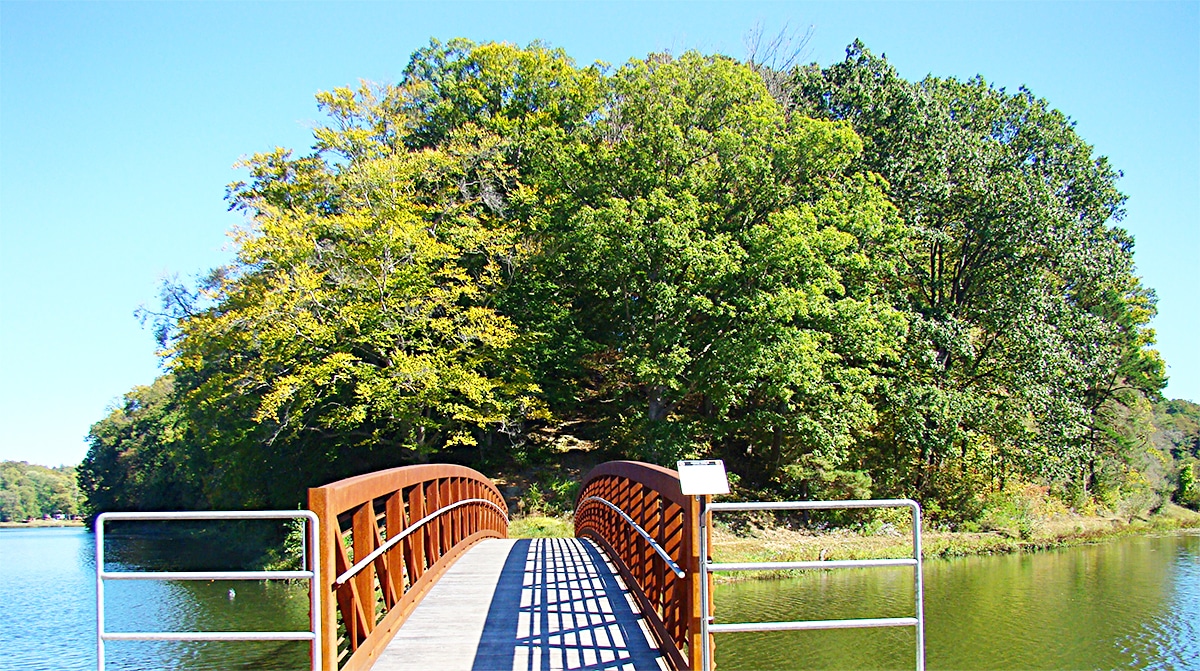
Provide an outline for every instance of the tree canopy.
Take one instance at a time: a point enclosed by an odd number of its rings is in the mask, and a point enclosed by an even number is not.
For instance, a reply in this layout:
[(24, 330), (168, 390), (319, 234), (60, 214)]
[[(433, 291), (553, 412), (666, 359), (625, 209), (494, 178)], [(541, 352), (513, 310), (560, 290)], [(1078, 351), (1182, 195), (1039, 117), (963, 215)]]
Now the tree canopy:
[(65, 466), (52, 469), (23, 462), (5, 461), (0, 463), (0, 522), (19, 522), (51, 515), (76, 515), (79, 511), (80, 491), (76, 481), (76, 473), (73, 467)]
[(245, 160), (249, 180), (230, 185), (229, 205), (247, 216), (233, 237), (237, 257), (193, 286), (167, 286), (158, 326), (167, 376), (126, 396), (126, 404), (94, 427), (81, 481), (95, 510), (142, 506), (294, 506), (306, 487), (372, 469), (431, 460), (502, 461), (518, 451), (532, 429), (573, 421), (591, 424), (613, 454), (668, 464), (681, 457), (720, 456), (755, 492), (791, 496), (896, 494), (921, 496), (948, 518), (970, 516), (974, 500), (1011, 480), (1042, 480), (1075, 497), (1118, 495), (1146, 454), (1149, 405), (1166, 382), (1150, 328), (1155, 296), (1134, 275), (1131, 236), (1117, 225), (1123, 212), (1116, 171), (1075, 133), (1071, 120), (1025, 89), (1011, 94), (980, 79), (907, 81), (858, 43), (840, 64), (775, 73), (724, 56), (652, 54), (620, 66), (578, 65), (562, 50), (453, 40), (416, 51), (399, 83), (336, 89), (316, 96), (328, 120), (316, 128), (310, 154), (276, 148)]
[(929, 77), (920, 82), (905, 82), (884, 59), (857, 43), (848, 48), (846, 60), (823, 70), (815, 66), (795, 70), (786, 101), (796, 113), (851, 122), (864, 143), (857, 167), (881, 175), (911, 235), (893, 297), (910, 322), (904, 358), (892, 369), (868, 455), (890, 465), (876, 472), (895, 488), (944, 499), (951, 491), (971, 496), (984, 478), (1001, 487), (1006, 476), (1047, 478), (1083, 495), (1095, 488), (1118, 486), (1122, 477), (1105, 478), (1105, 470), (1120, 469), (1134, 441), (1127, 410), (1165, 387), (1164, 366), (1153, 345), (1154, 295), (1133, 275), (1132, 237), (1118, 226), (1125, 197), (1116, 189), (1117, 172), (1075, 133), (1072, 121), (1024, 88), (1011, 94), (977, 77), (967, 81)]

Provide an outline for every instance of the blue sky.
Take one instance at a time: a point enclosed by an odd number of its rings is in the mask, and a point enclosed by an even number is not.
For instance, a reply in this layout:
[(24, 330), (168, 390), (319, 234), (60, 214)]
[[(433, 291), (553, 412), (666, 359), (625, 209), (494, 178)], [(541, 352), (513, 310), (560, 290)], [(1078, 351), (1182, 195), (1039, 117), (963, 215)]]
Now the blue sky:
[(805, 61), (835, 62), (855, 37), (887, 56), (905, 77), (981, 75), (1011, 90), (1023, 84), (1074, 119), (1080, 134), (1126, 174), (1119, 184), (1129, 198), (1124, 226), (1135, 235), (1139, 274), (1159, 295), (1158, 340), (1172, 376), (1167, 396), (1200, 401), (1200, 291), (1200, 2), (937, 3), (548, 3), (234, 3), (70, 3), (1, 1), (0, 6), (0, 457), (53, 465), (78, 462), (86, 453), (86, 431), (130, 386), (149, 383), (159, 372), (153, 337), (132, 316), (139, 304), (153, 305), (161, 277), (193, 277), (230, 258), (226, 231), (241, 220), (223, 202), (225, 185), (243, 176), (231, 166), (241, 156), (279, 146), (306, 150), (318, 114), (312, 94), (361, 80), (396, 81), (412, 52), (433, 37), (524, 43), (537, 39), (562, 47), (580, 63), (602, 60), (616, 65), (652, 51), (693, 49), (745, 56), (744, 37), (758, 24), (767, 35), (813, 26)]

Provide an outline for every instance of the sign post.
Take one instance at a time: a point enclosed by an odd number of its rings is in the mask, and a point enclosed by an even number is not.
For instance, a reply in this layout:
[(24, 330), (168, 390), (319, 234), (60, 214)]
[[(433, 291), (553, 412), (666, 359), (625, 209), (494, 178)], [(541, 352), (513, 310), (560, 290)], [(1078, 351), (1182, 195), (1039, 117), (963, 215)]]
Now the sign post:
[(709, 627), (712, 623), (712, 616), (710, 612), (709, 579), (708, 565), (709, 561), (708, 515), (707, 502), (710, 495), (729, 494), (729, 484), (723, 460), (685, 460), (677, 463), (682, 495), (696, 496), (699, 506), (699, 556), (700, 606), (703, 610), (700, 620), (700, 631), (703, 671), (711, 671), (712, 666)]

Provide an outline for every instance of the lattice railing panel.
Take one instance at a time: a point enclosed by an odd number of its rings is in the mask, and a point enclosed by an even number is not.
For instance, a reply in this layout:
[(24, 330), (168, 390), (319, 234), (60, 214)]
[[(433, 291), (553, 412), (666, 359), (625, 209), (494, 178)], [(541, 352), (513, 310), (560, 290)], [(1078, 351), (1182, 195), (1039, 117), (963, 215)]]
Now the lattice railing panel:
[[(615, 461), (599, 465), (588, 474), (582, 485), (575, 513), (576, 536), (593, 538), (610, 553), (637, 598), (664, 655), (671, 666), (678, 669), (696, 668), (699, 662), (699, 585), (696, 577), (699, 571), (698, 536), (699, 503), (692, 497), (684, 496), (680, 490), (678, 475), (675, 471), (641, 462)], [(637, 531), (633, 525), (641, 528), (654, 543)], [(625, 518), (612, 507), (620, 509), (629, 519)], [(684, 575), (680, 578), (675, 569), (680, 569)]]
[(325, 658), (322, 663), (325, 671), (368, 669), (415, 606), (454, 559), (478, 540), (489, 537), (506, 538), (508, 522), (504, 500), (490, 479), (469, 468), (450, 465), (421, 465), (388, 470), (351, 478), (309, 490), (309, 507), (319, 516), (324, 532), (319, 545), (324, 563), (319, 585), (324, 590)]

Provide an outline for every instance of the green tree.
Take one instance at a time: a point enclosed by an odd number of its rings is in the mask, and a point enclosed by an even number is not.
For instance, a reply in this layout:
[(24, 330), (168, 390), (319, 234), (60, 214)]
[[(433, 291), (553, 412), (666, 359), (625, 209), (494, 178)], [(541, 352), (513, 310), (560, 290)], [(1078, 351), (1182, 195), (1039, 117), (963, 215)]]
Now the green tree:
[(75, 467), (66, 466), (51, 468), (20, 462), (6, 461), (0, 463), (0, 521), (21, 521), (41, 518), (47, 515), (73, 515), (79, 512), (80, 493), (76, 484)]
[(462, 445), (477, 445), (483, 435), (545, 414), (536, 383), (510, 355), (518, 331), (490, 302), (518, 254), (513, 232), (487, 185), (513, 182), (505, 157), (505, 140), (476, 126), (453, 131), (440, 148), (413, 149), (374, 135), (375, 93), (342, 91), (320, 96), (334, 122), (318, 131), (318, 153), (295, 161), (282, 151), (254, 156), (248, 163), (254, 180), (231, 189), (232, 204), (252, 215), (252, 225), (236, 233), (237, 261), (217, 272), (201, 290), (202, 307), (178, 318), (167, 352), (172, 370), (182, 384), (193, 427), (219, 476), (209, 498), (216, 501), (235, 492), (240, 505), (287, 505), (303, 495), (303, 488), (353, 473), (420, 461)]
[(1153, 421), (1155, 429), (1152, 439), (1155, 452), (1164, 456), (1174, 466), (1174, 490), (1172, 497), (1176, 503), (1200, 510), (1200, 486), (1197, 482), (1197, 472), (1200, 467), (1200, 404), (1180, 399), (1162, 401), (1155, 404)]
[(1164, 400), (1156, 404), (1154, 410), (1154, 422), (1156, 427), (1155, 444), (1161, 450), (1172, 455), (1175, 459), (1200, 458), (1200, 405), (1186, 400), (1175, 399), (1173, 400)]
[(1154, 295), (1134, 276), (1131, 237), (1117, 226), (1124, 198), (1116, 188), (1117, 173), (1077, 136), (1069, 119), (1024, 89), (1010, 94), (979, 79), (908, 81), (857, 43), (842, 64), (773, 73), (723, 57), (653, 55), (618, 66), (578, 66), (562, 50), (453, 40), (416, 51), (399, 84), (336, 89), (316, 96), (328, 119), (314, 130), (313, 151), (299, 157), (285, 148), (257, 154), (245, 163), (250, 178), (230, 186), (229, 201), (249, 222), (233, 234), (237, 258), (192, 288), (168, 283), (157, 325), (169, 374), (94, 427), (84, 486), (95, 506), (185, 505), (289, 507), (302, 500), (305, 487), (360, 472), (427, 460), (505, 460), (533, 425), (567, 419), (591, 422), (615, 454), (665, 463), (686, 455), (721, 455), (749, 486), (784, 496), (861, 495), (874, 491), (920, 495), (938, 516), (971, 516), (987, 488), (1003, 488), (1008, 478), (1041, 479), (1080, 496), (1158, 496), (1174, 469), (1151, 445), (1150, 404), (1164, 384), (1162, 361), (1153, 350)]
[(1197, 479), (1195, 474), (1196, 460), (1191, 460), (1181, 466), (1178, 475), (1178, 483), (1174, 497), (1179, 504), (1188, 506), (1193, 509), (1200, 509), (1200, 487), (1197, 483)]
[[(876, 178), (846, 170), (861, 146), (848, 125), (787, 118), (753, 71), (728, 59), (689, 55), (634, 61), (608, 76), (601, 66), (579, 68), (559, 50), (454, 41), (417, 51), (400, 85), (337, 90), (317, 96), (331, 121), (315, 130), (314, 153), (297, 158), (282, 148), (248, 160), (251, 180), (231, 186), (230, 205), (247, 213), (252, 223), (235, 233), (237, 261), (215, 271), (194, 291), (168, 287), (163, 343), (187, 426), (188, 465), (210, 505), (234, 493), (241, 505), (287, 505), (312, 484), (364, 470), (446, 456), (458, 446), (486, 447), (496, 435), (518, 435), (524, 422), (576, 409), (609, 420), (624, 452), (666, 462), (678, 454), (722, 451), (755, 465), (762, 481), (774, 479), (778, 466), (818, 450), (833, 464), (845, 459), (852, 433), (870, 422), (874, 367), (895, 354), (904, 319), (877, 297), (902, 232)], [(599, 376), (600, 393), (582, 390)]]
[(808, 453), (823, 452), (836, 464), (844, 460), (853, 434), (874, 418), (869, 401), (876, 363), (894, 355), (904, 320), (885, 303), (874, 300), (901, 232), (875, 178), (846, 169), (862, 147), (848, 125), (786, 117), (752, 69), (728, 59), (688, 53), (677, 59), (665, 56), (630, 61), (607, 80), (607, 96), (594, 121), (538, 153), (535, 180), (542, 198), (527, 220), (545, 260), (546, 300), (568, 312), (570, 327), (582, 336), (585, 365), (592, 375), (594, 409), (606, 415), (614, 444), (627, 454), (666, 464), (683, 455), (720, 453), (746, 467), (760, 485), (779, 479), (782, 466)]
[(883, 417), (872, 439), (875, 471), (893, 490), (915, 492), (944, 501), (988, 484), (1002, 486), (1006, 476), (1051, 478), (1087, 492), (1103, 458), (1123, 458), (1117, 407), (1136, 402), (1133, 396), (1156, 395), (1164, 383), (1162, 363), (1152, 346), (1153, 295), (1133, 277), (1132, 239), (1113, 222), (1120, 219), (1124, 197), (1116, 189), (1117, 172), (1078, 137), (1069, 119), (1023, 88), (1014, 95), (976, 78), (966, 81), (930, 77), (918, 83), (904, 81), (887, 62), (855, 42), (844, 61), (823, 70), (815, 66), (795, 70), (788, 101), (797, 113), (851, 122), (864, 141), (858, 169), (876, 171), (887, 180), (888, 194), (914, 236), (893, 299), (908, 315), (911, 326), (904, 359), (889, 375), (891, 383), (878, 403)]
[(150, 386), (138, 386), (126, 393), (119, 404), (112, 408), (108, 416), (92, 425), (88, 435), (89, 451), (78, 470), (78, 482), (84, 498), (84, 509), (91, 515), (111, 511), (188, 509), (203, 506), (203, 484), (199, 477), (203, 470), (188, 460), (196, 458), (187, 448), (188, 423), (176, 399), (174, 377), (167, 375), (156, 379)]

